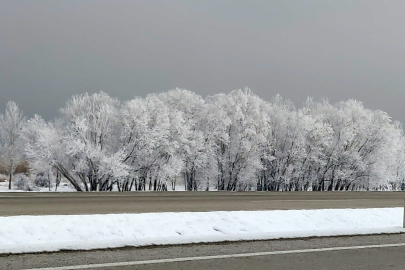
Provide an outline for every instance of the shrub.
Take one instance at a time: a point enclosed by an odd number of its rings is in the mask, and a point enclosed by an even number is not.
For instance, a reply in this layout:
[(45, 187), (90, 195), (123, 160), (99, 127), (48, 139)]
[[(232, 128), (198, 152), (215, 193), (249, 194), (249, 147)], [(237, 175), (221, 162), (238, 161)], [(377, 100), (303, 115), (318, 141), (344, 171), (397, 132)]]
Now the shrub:
[(23, 174), (18, 174), (14, 176), (14, 185), (18, 190), (29, 191), (34, 191), (34, 186), (30, 179), (25, 175)]
[(38, 174), (34, 181), (35, 186), (40, 187), (44, 187), (48, 188), (50, 183), (48, 182), (50, 182), (48, 178), (43, 175), (39, 174)]

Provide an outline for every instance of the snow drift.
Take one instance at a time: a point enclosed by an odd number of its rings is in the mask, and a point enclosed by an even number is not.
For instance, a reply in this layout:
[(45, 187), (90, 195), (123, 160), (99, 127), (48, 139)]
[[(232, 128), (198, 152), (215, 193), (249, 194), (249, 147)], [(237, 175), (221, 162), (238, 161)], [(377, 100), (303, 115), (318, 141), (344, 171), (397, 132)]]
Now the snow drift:
[(321, 236), (364, 234), (405, 232), (402, 227), (403, 213), (403, 208), (376, 208), (374, 209), (342, 209), (267, 211), (200, 212), (162, 213), (91, 215), (20, 216), (0, 217), (0, 253), (14, 253), (69, 250), (108, 248), (118, 247), (211, 242), (287, 238)]

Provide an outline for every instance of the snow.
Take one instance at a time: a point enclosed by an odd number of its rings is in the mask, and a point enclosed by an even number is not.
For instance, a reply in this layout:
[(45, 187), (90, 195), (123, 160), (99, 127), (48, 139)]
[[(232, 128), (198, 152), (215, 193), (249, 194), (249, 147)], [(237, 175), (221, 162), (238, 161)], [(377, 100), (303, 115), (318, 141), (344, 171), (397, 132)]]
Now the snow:
[[(48, 189), (50, 188), (44, 187), (34, 187), (37, 189), (34, 191), (25, 191), (16, 189), (16, 188), (13, 183), (11, 191), (8, 188), (8, 182), (0, 182), (0, 193), (3, 192), (55, 192), (55, 187), (51, 187), (51, 190)], [(61, 184), (58, 188), (56, 192), (76, 192), (76, 190), (70, 186), (68, 185)]]
[(16, 253), (50, 251), (67, 250), (82, 250), (118, 247), (194, 243), (248, 240), (344, 235), (405, 232), (402, 227), (403, 213), (403, 208), (375, 208), (373, 209), (337, 209), (303, 210), (250, 211), (214, 212), (200, 212), (124, 214), (92, 215), (19, 216), (0, 217), (0, 253)]

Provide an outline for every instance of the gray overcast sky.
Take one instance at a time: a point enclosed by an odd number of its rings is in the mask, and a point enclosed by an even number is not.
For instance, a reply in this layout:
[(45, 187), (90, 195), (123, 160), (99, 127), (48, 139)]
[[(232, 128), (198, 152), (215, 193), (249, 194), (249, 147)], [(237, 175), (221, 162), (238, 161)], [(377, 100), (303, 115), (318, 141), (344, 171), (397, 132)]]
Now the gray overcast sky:
[(239, 1), (235, 0), (223, 1), (183, 1), (179, 0), (161, 1), (95, 1), (78, 0), (74, 1), (37, 1), (0, 0), (0, 109), (2, 113), (8, 100), (15, 100), (28, 116), (38, 113), (47, 119), (52, 119), (72, 94), (87, 92), (91, 93), (103, 91), (122, 100), (168, 90), (177, 87), (189, 89), (203, 96), (239, 89), (248, 86), (261, 97), (268, 100), (279, 92), (284, 98), (292, 99), (298, 108), (308, 95), (317, 98), (327, 97), (333, 102), (353, 98), (364, 102), (366, 107), (384, 110), (397, 121), (405, 122), (403, 107), (405, 100), (405, 34), (403, 28), (405, 24), (405, 1), (355, 0), (283, 1)]

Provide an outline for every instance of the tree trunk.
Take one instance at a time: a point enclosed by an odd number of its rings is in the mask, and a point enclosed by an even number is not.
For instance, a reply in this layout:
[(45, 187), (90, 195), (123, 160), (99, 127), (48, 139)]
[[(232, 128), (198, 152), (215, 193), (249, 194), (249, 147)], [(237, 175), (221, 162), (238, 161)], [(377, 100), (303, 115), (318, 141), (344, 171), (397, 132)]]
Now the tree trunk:
[(9, 190), (11, 190), (11, 185), (12, 177), (12, 173), (10, 173), (9, 178)]
[(51, 181), (49, 173), (49, 169), (48, 172), (48, 186), (50, 192), (51, 190)]
[(58, 170), (56, 173), (56, 179), (55, 188), (55, 192), (56, 192), (61, 180), (61, 176)]

